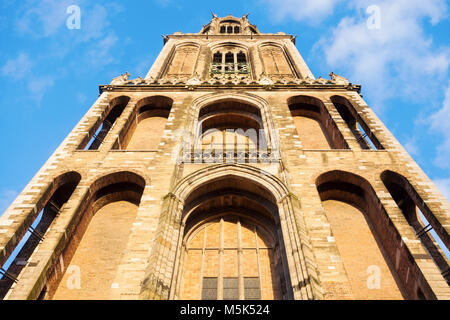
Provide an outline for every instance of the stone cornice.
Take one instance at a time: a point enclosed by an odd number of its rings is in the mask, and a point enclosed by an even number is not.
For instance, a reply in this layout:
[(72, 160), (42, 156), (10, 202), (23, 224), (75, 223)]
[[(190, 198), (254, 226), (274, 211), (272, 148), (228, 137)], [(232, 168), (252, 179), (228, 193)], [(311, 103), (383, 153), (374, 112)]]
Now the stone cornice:
[(234, 85), (230, 84), (220, 85), (217, 84), (213, 85), (206, 84), (196, 85), (189, 85), (182, 83), (178, 84), (160, 84), (138, 85), (99, 85), (99, 93), (105, 92), (135, 92), (158, 91), (169, 91), (174, 90), (193, 91), (230, 90), (230, 89), (239, 90), (265, 90), (263, 91), (272, 90), (278, 91), (287, 90), (323, 90), (346, 91), (355, 91), (360, 94), (361, 86), (353, 84), (345, 85), (328, 84), (324, 85), (320, 84), (284, 84), (262, 85), (253, 84), (251, 85)]
[(287, 39), (292, 41), (295, 43), (296, 36), (294, 36), (287, 34), (250, 34), (252, 35), (244, 34), (216, 34), (218, 35), (191, 33), (184, 34), (177, 34), (165, 35), (163, 36), (165, 44), (169, 39), (189, 39), (212, 40), (247, 40), (270, 39), (275, 39), (280, 40)]

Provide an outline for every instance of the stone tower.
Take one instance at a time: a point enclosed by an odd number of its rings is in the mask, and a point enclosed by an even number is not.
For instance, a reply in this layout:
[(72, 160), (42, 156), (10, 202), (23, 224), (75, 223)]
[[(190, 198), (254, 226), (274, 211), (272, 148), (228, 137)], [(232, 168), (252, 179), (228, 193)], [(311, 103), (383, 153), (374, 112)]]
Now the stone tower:
[(108, 85), (101, 85), (99, 98), (3, 215), (0, 220), (0, 296), (4, 299), (450, 299), (449, 261), (428, 231), (433, 229), (447, 248), (450, 244), (450, 204), (361, 98), (360, 87), (330, 72), (331, 79), (315, 78), (295, 47), (295, 37), (281, 32), (274, 34), (262, 33), (244, 17), (215, 16), (198, 33), (176, 33), (164, 37), (164, 47), (145, 78), (130, 79), (127, 73), (116, 78)]

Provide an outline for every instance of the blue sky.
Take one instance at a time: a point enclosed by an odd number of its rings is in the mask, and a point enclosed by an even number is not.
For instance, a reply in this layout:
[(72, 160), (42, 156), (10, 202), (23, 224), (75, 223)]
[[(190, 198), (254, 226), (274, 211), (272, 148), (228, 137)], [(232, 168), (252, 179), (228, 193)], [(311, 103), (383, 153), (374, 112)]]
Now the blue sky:
[[(250, 13), (249, 18), (263, 32), (284, 32), (298, 35), (297, 46), (315, 76), (326, 77), (332, 71), (362, 85), (362, 92), (367, 102), (433, 181), (450, 198), (450, 94), (449, 68), (450, 56), (448, 2), (441, 0), (360, 0), (321, 0), (198, 1), (146, 0), (123, 1), (51, 0), (3, 0), (0, 4), (0, 102), (1, 114), (0, 133), (3, 138), (2, 155), (0, 159), (0, 212), (4, 211), (85, 113), (98, 96), (98, 85), (109, 83), (112, 78), (129, 70), (132, 78), (145, 75), (162, 47), (162, 35), (177, 32), (197, 32), (210, 21), (212, 11), (220, 16)], [(78, 5), (81, 10), (81, 29), (68, 29), (66, 8), (71, 5)], [(366, 12), (369, 5), (376, 5), (380, 10), (380, 29), (369, 29), (366, 24), (371, 15)]]

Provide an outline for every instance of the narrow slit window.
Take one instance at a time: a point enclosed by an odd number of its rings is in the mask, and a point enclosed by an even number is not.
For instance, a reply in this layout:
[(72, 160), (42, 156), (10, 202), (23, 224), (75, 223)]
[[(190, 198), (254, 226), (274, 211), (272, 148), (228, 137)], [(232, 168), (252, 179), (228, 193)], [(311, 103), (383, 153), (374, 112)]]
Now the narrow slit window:
[(370, 149), (375, 150), (377, 149), (375, 145), (372, 142), (368, 135), (362, 127), (358, 121), (357, 123), (357, 127), (360, 132), (361, 132), (361, 136), (357, 139), (359, 140), (364, 139), (364, 140), (369, 148)]
[(81, 178), (78, 173), (70, 172), (59, 179), (68, 179), (66, 183), (62, 184), (51, 196), (42, 209), (36, 216), (33, 221), (14, 248), (7, 260), (0, 267), (0, 301), (7, 294), (14, 282), (17, 282), (17, 278), (27, 264), (30, 258), (38, 246), (43, 240), (48, 229), (55, 218), (59, 213), (64, 205), (70, 198)]
[(240, 63), (246, 63), (246, 57), (244, 53), (243, 52), (239, 52), (237, 55), (237, 62)]
[(113, 106), (106, 117), (102, 122), (97, 129), (92, 135), (88, 141), (84, 140), (83, 141), (78, 148), (84, 150), (97, 150), (103, 143), (106, 137), (113, 126), (115, 122), (121, 115), (127, 104), (130, 99), (129, 97), (122, 96), (115, 98), (110, 102)]
[[(450, 252), (441, 239), (433, 229), (430, 229), (429, 233), (430, 233), (432, 237), (436, 242), (438, 246), (442, 251), (446, 257), (446, 258), (450, 260)], [(419, 208), (416, 208), (418, 217), (423, 227), (422, 231), (423, 233), (430, 224), (429, 223)]]
[(220, 52), (216, 52), (215, 54), (214, 52), (213, 59), (213, 63), (221, 63), (222, 61), (222, 53)]
[(227, 54), (226, 52), (225, 59), (225, 63), (234, 63), (234, 57), (233, 53), (229, 52)]

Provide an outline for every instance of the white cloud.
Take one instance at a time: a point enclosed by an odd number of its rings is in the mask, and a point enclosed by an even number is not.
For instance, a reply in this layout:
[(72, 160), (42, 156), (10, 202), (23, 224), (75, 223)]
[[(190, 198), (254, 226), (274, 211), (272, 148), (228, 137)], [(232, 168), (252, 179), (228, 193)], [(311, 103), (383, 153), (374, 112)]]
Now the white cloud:
[[(384, 99), (402, 95), (410, 95), (417, 99), (425, 99), (434, 89), (439, 89), (439, 82), (435, 79), (445, 79), (450, 62), (450, 52), (448, 48), (434, 48), (432, 38), (424, 32), (423, 25), (425, 21), (430, 21), (433, 25), (437, 23), (446, 15), (447, 9), (445, 1), (399, 0), (395, 1), (385, 0), (363, 0), (353, 4), (358, 14), (355, 16), (342, 18), (338, 26), (332, 29), (331, 34), (323, 37), (316, 45), (315, 49), (324, 52), (326, 63), (333, 69), (349, 70), (346, 76), (353, 82), (362, 83), (374, 105), (382, 105)], [(377, 29), (368, 29), (367, 24), (368, 15), (365, 9), (370, 5), (376, 5), (380, 8), (381, 27)], [(427, 81), (427, 86), (422, 85)]]
[(90, 64), (100, 67), (114, 62), (116, 60), (111, 53), (111, 50), (115, 45), (119, 39), (114, 33), (110, 33), (102, 39), (88, 51), (87, 57), (88, 57)]
[[(58, 34), (59, 36), (63, 32), (74, 37), (69, 39), (77, 43), (84, 42), (104, 36), (106, 31), (111, 32), (110, 27), (110, 21), (114, 15), (123, 10), (122, 6), (113, 2), (105, 3), (104, 5), (96, 4), (92, 5), (89, 1), (81, 0), (27, 0), (19, 7), (15, 25), (18, 32), (24, 35), (30, 35), (36, 38), (49, 37)], [(80, 29), (75, 29), (71, 30), (66, 27), (66, 22), (70, 15), (66, 10), (70, 5), (78, 5), (80, 8)]]
[(448, 179), (437, 179), (433, 180), (434, 183), (438, 188), (444, 195), (449, 201), (450, 199), (450, 178), (446, 178)]
[(450, 128), (450, 83), (449, 81), (447, 89), (445, 93), (445, 98), (441, 109), (440, 109), (429, 117), (431, 129), (435, 132), (443, 136), (443, 141), (437, 145), (437, 153), (435, 161), (434, 161), (437, 166), (448, 169), (450, 168), (450, 134), (449, 136)]
[(21, 6), (19, 10), (19, 15), (16, 21), (16, 29), (21, 33), (31, 35), (37, 37), (46, 37), (55, 33), (63, 27), (68, 16), (66, 10), (69, 5), (75, 4), (80, 1), (66, 0), (26, 0)]
[(88, 98), (84, 93), (79, 92), (79, 93), (76, 94), (76, 98), (79, 103), (82, 104), (86, 103), (86, 102)]
[(316, 23), (333, 13), (335, 6), (344, 1), (340, 0), (263, 0), (263, 3), (267, 3), (269, 7), (269, 11), (272, 19), (274, 17), (278, 21), (288, 18), (291, 18), (297, 21), (306, 21), (312, 23)]
[(42, 76), (40, 77), (31, 77), (28, 82), (28, 88), (31, 94), (31, 98), (37, 102), (40, 103), (47, 89), (48, 89), (53, 86), (54, 82), (54, 81), (53, 77), (49, 76)]
[(0, 70), (4, 76), (8, 76), (15, 80), (18, 80), (30, 75), (31, 71), (32, 64), (27, 53), (20, 53), (16, 58), (7, 60), (7, 61)]
[(33, 73), (32, 67), (35, 63), (31, 60), (28, 54), (23, 52), (19, 53), (17, 57), (7, 60), (5, 64), (1, 68), (1, 72), (3, 76), (8, 77), (16, 81), (23, 81), (26, 85), (30, 95), (29, 97), (35, 101), (35, 102), (40, 103), (47, 89), (51, 87), (54, 83), (54, 76), (35, 76)]

